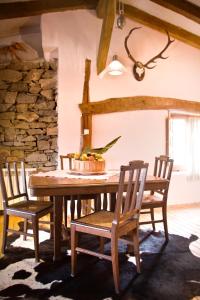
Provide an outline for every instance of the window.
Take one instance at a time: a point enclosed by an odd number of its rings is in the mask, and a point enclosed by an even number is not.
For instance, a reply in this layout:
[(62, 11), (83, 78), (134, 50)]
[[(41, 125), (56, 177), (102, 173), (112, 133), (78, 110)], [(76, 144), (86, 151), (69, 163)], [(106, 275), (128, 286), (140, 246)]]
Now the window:
[(171, 114), (169, 118), (169, 156), (174, 159), (175, 170), (182, 170), (186, 171), (190, 179), (200, 179), (200, 116), (190, 115), (175, 114)]

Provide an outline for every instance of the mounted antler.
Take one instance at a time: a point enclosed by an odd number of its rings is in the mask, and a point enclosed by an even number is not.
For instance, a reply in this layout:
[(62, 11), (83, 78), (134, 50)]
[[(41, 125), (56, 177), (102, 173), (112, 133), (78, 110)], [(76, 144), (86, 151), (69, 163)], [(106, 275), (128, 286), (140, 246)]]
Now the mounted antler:
[(166, 45), (162, 51), (147, 62), (148, 63), (143, 64), (142, 62), (136, 61), (132, 55), (130, 53), (127, 43), (130, 36), (133, 31), (137, 29), (139, 29), (142, 27), (135, 27), (131, 29), (125, 39), (124, 45), (129, 58), (134, 62), (133, 71), (134, 77), (135, 75), (136, 80), (140, 81), (144, 78), (145, 74), (145, 68), (150, 69), (152, 69), (157, 66), (156, 65), (152, 66), (149, 66), (149, 64), (154, 63), (156, 63), (156, 60), (160, 58), (161, 59), (166, 59), (169, 57), (163, 57), (162, 55), (169, 46), (170, 44), (174, 42), (174, 40), (171, 40), (168, 32), (166, 31), (168, 37), (168, 41)]

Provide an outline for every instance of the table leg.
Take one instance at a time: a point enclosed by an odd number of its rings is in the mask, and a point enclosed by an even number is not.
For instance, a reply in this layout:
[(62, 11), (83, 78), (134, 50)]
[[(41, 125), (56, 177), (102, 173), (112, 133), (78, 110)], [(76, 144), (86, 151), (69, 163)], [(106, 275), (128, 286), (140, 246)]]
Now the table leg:
[(60, 259), (61, 257), (61, 239), (62, 221), (62, 209), (63, 197), (61, 196), (56, 196), (53, 198), (54, 208), (54, 255), (53, 260), (55, 261)]
[(110, 193), (110, 210), (113, 211), (115, 210), (116, 198), (116, 193)]

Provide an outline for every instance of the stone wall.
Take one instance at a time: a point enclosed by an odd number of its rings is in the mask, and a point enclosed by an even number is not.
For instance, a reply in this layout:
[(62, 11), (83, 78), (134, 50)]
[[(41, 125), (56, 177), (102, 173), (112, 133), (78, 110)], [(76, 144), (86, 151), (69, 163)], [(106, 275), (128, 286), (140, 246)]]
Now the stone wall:
[(57, 124), (57, 83), (56, 79), (57, 71), (57, 60), (49, 62), (40, 59), (40, 60), (21, 62), (13, 62), (6, 66), (0, 66), (0, 160), (8, 159), (23, 158), (28, 166), (42, 170), (52, 170), (56, 168), (57, 164), (57, 135), (58, 131)]

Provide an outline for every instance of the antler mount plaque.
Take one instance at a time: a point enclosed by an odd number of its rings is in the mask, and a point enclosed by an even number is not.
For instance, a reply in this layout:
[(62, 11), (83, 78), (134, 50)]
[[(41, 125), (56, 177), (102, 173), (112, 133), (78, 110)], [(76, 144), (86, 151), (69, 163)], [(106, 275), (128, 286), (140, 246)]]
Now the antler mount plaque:
[(143, 80), (143, 79), (145, 75), (145, 68), (150, 69), (152, 69), (156, 67), (156, 65), (150, 66), (150, 64), (154, 63), (154, 64), (156, 63), (156, 59), (166, 59), (169, 57), (164, 57), (162, 56), (165, 51), (170, 45), (170, 44), (174, 42), (174, 40), (171, 40), (168, 32), (166, 31), (168, 38), (167, 44), (166, 45), (162, 51), (161, 51), (156, 55), (144, 64), (142, 62), (135, 60), (135, 59), (131, 54), (128, 48), (128, 40), (133, 31), (142, 28), (140, 27), (135, 27), (131, 29), (125, 39), (124, 45), (129, 58), (134, 62), (133, 71), (134, 77), (139, 81)]

